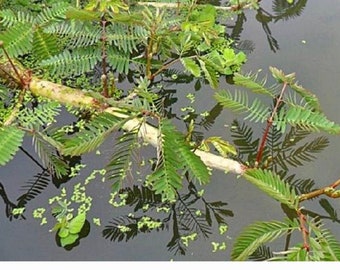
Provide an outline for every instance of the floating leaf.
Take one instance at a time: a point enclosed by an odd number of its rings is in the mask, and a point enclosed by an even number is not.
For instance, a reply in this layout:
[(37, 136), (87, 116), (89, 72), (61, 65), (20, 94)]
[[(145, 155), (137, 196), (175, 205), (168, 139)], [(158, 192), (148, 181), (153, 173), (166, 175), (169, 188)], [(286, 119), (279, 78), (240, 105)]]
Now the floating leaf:
[(73, 234), (79, 233), (81, 230), (85, 222), (86, 218), (86, 213), (84, 212), (75, 217), (70, 221), (68, 225), (70, 233)]
[(69, 229), (65, 227), (63, 227), (59, 230), (58, 235), (60, 238), (64, 238), (68, 236), (70, 233)]
[(79, 237), (79, 235), (77, 234), (69, 234), (67, 237), (63, 238), (60, 239), (61, 246), (64, 247), (68, 245), (73, 244)]

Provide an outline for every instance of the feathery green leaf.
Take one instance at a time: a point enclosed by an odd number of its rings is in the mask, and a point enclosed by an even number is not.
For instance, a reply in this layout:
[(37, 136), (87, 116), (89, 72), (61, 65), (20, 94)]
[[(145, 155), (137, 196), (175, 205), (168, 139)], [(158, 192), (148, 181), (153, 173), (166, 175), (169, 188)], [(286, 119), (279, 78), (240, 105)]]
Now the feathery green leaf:
[(80, 75), (93, 69), (95, 65), (101, 58), (101, 54), (99, 48), (94, 48), (88, 47), (85, 49), (81, 48), (73, 50), (72, 53), (68, 50), (66, 50), (60, 54), (56, 55), (44, 60), (39, 64), (43, 67), (50, 69), (51, 73), (60, 76)]
[(287, 123), (294, 127), (296, 126), (311, 132), (318, 132), (323, 131), (332, 134), (340, 134), (340, 125), (337, 124), (327, 119), (327, 117), (322, 113), (317, 111), (313, 111), (312, 109), (295, 105), (297, 106), (290, 106), (285, 113), (283, 109), (274, 118), (273, 124), (280, 130), (284, 133)]
[(148, 179), (156, 193), (157, 194), (162, 194), (164, 200), (174, 200), (176, 197), (176, 191), (182, 187), (182, 181), (180, 173), (180, 170), (187, 170), (202, 184), (206, 184), (210, 179), (210, 174), (208, 169), (199, 157), (194, 154), (188, 144), (186, 144), (184, 136), (176, 130), (169, 120), (162, 120), (160, 125), (161, 137), (160, 145), (158, 166), (155, 171)]
[(62, 148), (61, 149), (62, 154), (65, 155), (75, 156), (90, 152), (98, 147), (107, 137), (111, 132), (121, 127), (126, 120), (117, 117), (111, 114), (103, 112), (95, 117), (90, 121), (86, 124), (84, 129), (77, 133), (69, 139), (66, 139)]
[(33, 30), (33, 26), (28, 23), (16, 23), (13, 27), (6, 29), (6, 31), (0, 33), (0, 40), (2, 40), (5, 48), (10, 57), (16, 57), (23, 54), (30, 52), (32, 50)]
[(288, 183), (284, 183), (279, 176), (268, 170), (258, 169), (248, 169), (243, 175), (244, 179), (245, 178), (260, 189), (266, 193), (266, 194), (293, 209), (297, 208), (296, 207), (297, 197), (294, 190), (290, 187)]
[(181, 58), (181, 62), (186, 70), (187, 70), (196, 77), (199, 77), (201, 73), (201, 70), (199, 66), (193, 59), (189, 58)]
[(242, 231), (236, 239), (232, 249), (231, 255), (232, 261), (244, 261), (248, 259), (260, 246), (266, 243), (273, 241), (292, 230), (298, 229), (300, 228), (298, 223), (276, 221), (264, 222), (260, 221), (249, 225)]
[(46, 33), (45, 33), (39, 28), (34, 32), (33, 39), (33, 53), (39, 61), (40, 60), (41, 60), (49, 58), (53, 56), (59, 52), (58, 43), (58, 41), (56, 37), (50, 34)]
[(260, 99), (255, 99), (250, 105), (249, 103), (248, 96), (246, 92), (235, 89), (234, 96), (230, 91), (226, 90), (219, 91), (215, 93), (214, 97), (222, 106), (231, 110), (237, 113), (245, 113), (249, 114), (244, 118), (251, 121), (258, 122), (264, 122), (268, 119), (270, 112), (267, 106), (261, 103)]
[(0, 127), (0, 142), (1, 140), (0, 149), (0, 165), (2, 166), (9, 162), (11, 160), (12, 160), (22, 143), (25, 132), (15, 127), (9, 126), (3, 126), (5, 127)]
[(135, 151), (138, 137), (138, 130), (134, 131), (136, 132), (131, 132), (125, 133), (121, 136), (117, 138), (113, 151), (112, 157), (106, 167), (107, 174), (106, 175), (108, 179), (114, 181), (113, 188), (113, 192), (118, 192), (119, 189), (122, 188), (122, 183), (131, 169), (133, 153)]
[(235, 85), (238, 85), (246, 88), (250, 90), (255, 93), (263, 94), (269, 96), (273, 98), (275, 97), (274, 89), (272, 88), (269, 89), (265, 87), (266, 81), (264, 78), (261, 82), (257, 82), (257, 75), (255, 74), (251, 74), (243, 75), (239, 73), (234, 73), (234, 77), (233, 78)]

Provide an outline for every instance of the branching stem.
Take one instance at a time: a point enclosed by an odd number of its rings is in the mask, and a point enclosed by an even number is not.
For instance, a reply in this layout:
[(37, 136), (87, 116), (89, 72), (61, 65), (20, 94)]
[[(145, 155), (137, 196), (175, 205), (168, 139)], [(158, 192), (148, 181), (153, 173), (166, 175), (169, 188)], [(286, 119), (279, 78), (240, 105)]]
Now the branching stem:
[(335, 182), (328, 186), (311, 192), (309, 193), (300, 195), (299, 201), (301, 202), (303, 201), (312, 199), (321, 195), (326, 195), (330, 197), (336, 197), (331, 195), (335, 193), (329, 192), (326, 191), (329, 190), (331, 188), (333, 189), (340, 185), (340, 179), (339, 179), (335, 181)]
[(0, 41), (0, 46), (9, 62), (13, 70), (16, 75), (18, 80), (20, 81), (21, 87), (22, 89), (26, 88), (25, 86), (26, 84), (24, 79), (20, 74), (17, 69), (10, 57), (7, 51), (4, 46), (3, 41)]

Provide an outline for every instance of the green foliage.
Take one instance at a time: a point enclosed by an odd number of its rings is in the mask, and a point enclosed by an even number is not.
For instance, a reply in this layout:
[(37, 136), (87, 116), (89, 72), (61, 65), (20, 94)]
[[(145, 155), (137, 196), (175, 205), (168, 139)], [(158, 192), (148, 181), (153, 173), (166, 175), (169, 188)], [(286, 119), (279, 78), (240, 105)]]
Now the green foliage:
[(270, 111), (267, 106), (262, 103), (259, 99), (255, 99), (250, 105), (249, 100), (247, 93), (236, 89), (233, 95), (230, 91), (220, 91), (216, 92), (215, 97), (218, 102), (224, 107), (240, 114), (245, 113), (248, 115), (244, 119), (256, 122), (264, 122), (268, 119)]
[(219, 153), (221, 156), (226, 157), (230, 155), (236, 155), (237, 153), (237, 151), (235, 147), (228, 142), (223, 140), (221, 137), (210, 137), (208, 138), (203, 140), (199, 148), (205, 151), (210, 151), (209, 143), (213, 145)]
[(116, 143), (113, 148), (113, 155), (106, 167), (107, 174), (106, 175), (108, 179), (113, 181), (112, 188), (112, 193), (117, 192), (123, 187), (122, 183), (126, 178), (128, 173), (132, 170), (132, 166), (133, 162), (132, 163), (133, 154), (138, 146), (138, 128), (135, 132), (131, 132), (125, 133), (116, 139)]
[(235, 86), (236, 85), (244, 87), (247, 90), (249, 90), (257, 94), (263, 94), (270, 97), (274, 98), (276, 90), (274, 86), (267, 88), (266, 86), (266, 82), (267, 82), (266, 78), (260, 79), (258, 79), (258, 74), (254, 74), (250, 73), (245, 75), (239, 73), (235, 73), (235, 75), (233, 78)]
[(279, 176), (268, 170), (256, 169), (248, 169), (243, 176), (249, 181), (271, 197), (293, 209), (296, 209), (297, 205), (297, 197), (294, 190), (291, 189), (290, 185), (282, 181)]
[(65, 161), (61, 159), (56, 150), (60, 148), (61, 146), (57, 141), (53, 140), (53, 138), (43, 133), (36, 131), (32, 137), (34, 148), (42, 162), (43, 166), (45, 166), (51, 174), (59, 178), (66, 175), (68, 172), (68, 166)]
[(59, 54), (45, 60), (41, 62), (41, 67), (46, 67), (50, 70), (51, 74), (58, 76), (75, 75), (79, 75), (89, 71), (93, 69), (95, 65), (100, 59), (100, 50), (95, 48), (89, 48), (83, 49), (81, 48), (79, 49), (72, 50), (72, 55), (70, 51), (66, 50)]
[(53, 229), (54, 230), (58, 230), (58, 235), (60, 238), (60, 242), (62, 247), (65, 247), (72, 244), (78, 240), (80, 231), (84, 225), (86, 218), (86, 213), (84, 212), (79, 214), (73, 218), (69, 220), (66, 217), (62, 219), (62, 221), (56, 225)]
[(291, 107), (285, 112), (277, 115), (277, 117), (273, 120), (279, 130), (285, 131), (287, 123), (288, 124), (299, 127), (309, 131), (317, 132), (324, 131), (331, 134), (340, 134), (340, 125), (337, 124), (327, 119), (327, 118), (323, 113), (315, 111), (313, 109), (300, 106), (296, 105)]
[(266, 79), (259, 81), (258, 76), (253, 74), (243, 75), (235, 72), (235, 84), (247, 88), (257, 94), (263, 94), (275, 100), (280, 94), (275, 91), (281, 83), (282, 87), (281, 92), (284, 92), (287, 86), (290, 87), (291, 91), (298, 96), (294, 96), (294, 98), (290, 98), (290, 95), (282, 96), (280, 102), (285, 105), (284, 108), (277, 111), (271, 112), (268, 107), (261, 102), (257, 97), (251, 103), (249, 100), (249, 96), (246, 92), (236, 89), (233, 93), (229, 90), (218, 91), (214, 97), (222, 106), (240, 114), (248, 114), (244, 119), (255, 122), (264, 122), (270, 120), (275, 127), (283, 133), (285, 132), (288, 125), (295, 127), (301, 128), (307, 131), (314, 132), (318, 132), (323, 131), (332, 134), (340, 134), (340, 126), (332, 121), (328, 120), (326, 116), (320, 111), (320, 105), (316, 96), (308, 90), (297, 84), (294, 73), (286, 75), (280, 70), (274, 67), (269, 67), (273, 77), (277, 80), (278, 84), (268, 88), (265, 86)]
[(55, 38), (43, 32), (42, 27), (46, 27), (48, 25), (55, 24), (63, 18), (63, 13), (66, 11), (67, 7), (64, 2), (61, 2), (43, 10), (36, 17), (33, 13), (18, 11), (17, 13), (7, 9), (0, 11), (1, 25), (7, 29), (0, 33), (0, 38), (3, 42), (9, 55), (12, 57), (16, 57), (33, 52), (37, 59), (42, 59), (46, 56), (49, 56), (58, 51), (57, 43)]
[(200, 184), (207, 184), (210, 179), (210, 175), (209, 171), (199, 157), (195, 155), (185, 141), (184, 136), (176, 130), (169, 120), (163, 120), (160, 124), (161, 140), (159, 144), (159, 153), (156, 170), (149, 176), (147, 180), (156, 194), (162, 194), (163, 199), (172, 201), (176, 199), (178, 190), (182, 188), (182, 179), (180, 170), (187, 170), (198, 180)]
[(79, 155), (93, 151), (98, 148), (111, 133), (121, 127), (126, 120), (117, 117), (111, 114), (105, 112), (95, 116), (89, 123), (85, 124), (84, 129), (77, 133), (73, 136), (65, 140), (61, 149), (61, 153), (64, 155), (68, 155), (73, 156)]
[(265, 243), (272, 242), (290, 231), (299, 229), (299, 225), (297, 222), (293, 223), (289, 221), (288, 222), (274, 221), (270, 221), (266, 222), (258, 221), (246, 227), (239, 235), (236, 240), (232, 250), (231, 256), (232, 260), (237, 261), (243, 261), (247, 260), (249, 256), (253, 254), (259, 247)]
[(54, 123), (56, 118), (60, 113), (61, 109), (61, 105), (57, 102), (52, 102), (45, 100), (40, 100), (37, 106), (31, 107), (27, 103), (27, 106), (21, 109), (17, 116), (17, 120), (20, 125), (26, 128), (31, 129), (35, 129), (39, 130), (44, 125), (48, 126)]
[(13, 126), (2, 126), (4, 127), (0, 127), (0, 142), (1, 140), (0, 149), (0, 165), (3, 166), (9, 162), (11, 160), (12, 160), (21, 145), (23, 141), (23, 138), (25, 134), (23, 131)]
[(286, 251), (278, 252), (270, 261), (328, 261), (340, 261), (340, 244), (328, 229), (323, 228), (323, 224), (312, 219), (308, 224), (310, 225), (310, 234), (308, 238), (311, 248), (311, 252), (307, 252), (306, 250), (302, 248), (302, 244), (297, 244)]

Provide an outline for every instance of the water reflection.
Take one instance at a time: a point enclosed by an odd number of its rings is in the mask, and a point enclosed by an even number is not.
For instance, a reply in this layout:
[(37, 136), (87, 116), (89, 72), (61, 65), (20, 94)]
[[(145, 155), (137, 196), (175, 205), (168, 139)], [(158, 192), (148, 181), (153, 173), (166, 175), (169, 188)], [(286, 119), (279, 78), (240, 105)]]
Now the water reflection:
[[(262, 6), (261, 3), (258, 9), (254, 11), (256, 21), (261, 25), (264, 32), (267, 38), (268, 43), (271, 50), (276, 53), (280, 49), (279, 44), (276, 38), (274, 37), (270, 28), (270, 23), (274, 23), (291, 19), (301, 16), (303, 11), (307, 4), (307, 0), (293, 1), (292, 5), (285, 0), (276, 0), (272, 2), (272, 10), (270, 11)], [(255, 45), (252, 41), (248, 40), (241, 40), (240, 37), (242, 32), (244, 28), (243, 26), (247, 19), (245, 12), (241, 12), (236, 16), (235, 25), (227, 25), (232, 31), (228, 36), (237, 43), (237, 48), (245, 52), (251, 53), (254, 49)]]
[[(141, 233), (148, 233), (154, 230), (161, 231), (166, 230), (172, 232), (172, 237), (167, 246), (168, 250), (177, 254), (185, 255), (188, 245), (188, 239), (194, 240), (202, 237), (207, 239), (212, 232), (212, 225), (216, 222), (218, 226), (224, 225), (228, 226), (227, 218), (233, 216), (233, 212), (226, 208), (227, 202), (217, 201), (209, 202), (204, 197), (192, 182), (188, 181), (187, 192), (183, 194), (178, 194), (178, 198), (176, 202), (172, 204), (162, 202), (161, 197), (146, 187), (133, 185), (135, 186), (120, 191), (121, 194), (126, 194), (125, 202), (127, 206), (134, 206), (133, 213), (115, 218), (110, 223), (110, 225), (106, 225), (102, 235), (112, 241), (129, 241)], [(142, 222), (146, 220), (149, 221), (154, 221), (157, 226), (150, 226), (148, 222)], [(143, 212), (138, 215), (138, 211)]]

